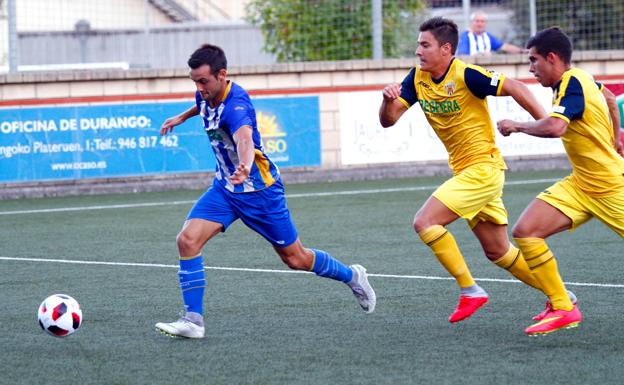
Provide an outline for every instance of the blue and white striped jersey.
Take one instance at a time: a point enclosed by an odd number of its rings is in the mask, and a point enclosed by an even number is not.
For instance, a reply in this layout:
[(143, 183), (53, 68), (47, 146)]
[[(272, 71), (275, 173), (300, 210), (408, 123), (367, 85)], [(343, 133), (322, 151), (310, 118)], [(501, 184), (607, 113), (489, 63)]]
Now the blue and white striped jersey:
[[(279, 177), (279, 171), (277, 167), (264, 152), (259, 131), (257, 127), (255, 110), (246, 91), (238, 85), (229, 80), (223, 99), (215, 108), (211, 108), (198, 91), (195, 93), (196, 104), (202, 118), (204, 127), (210, 141), (217, 161), (216, 168), (215, 183), (219, 183), (228, 190), (235, 193), (251, 192), (263, 189), (272, 185)], [(233, 185), (230, 181), (230, 177), (235, 171), (239, 163), (239, 158), (233, 137), (235, 132), (242, 126), (250, 126), (253, 131), (252, 137), (255, 149), (255, 155), (250, 174), (243, 184)]]

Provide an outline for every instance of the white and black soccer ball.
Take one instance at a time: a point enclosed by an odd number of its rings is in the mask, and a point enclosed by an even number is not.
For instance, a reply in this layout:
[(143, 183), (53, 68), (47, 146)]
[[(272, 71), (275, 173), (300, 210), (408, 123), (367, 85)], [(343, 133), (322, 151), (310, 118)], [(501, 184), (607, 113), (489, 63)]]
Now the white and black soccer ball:
[(38, 322), (42, 329), (49, 334), (58, 337), (64, 337), (74, 333), (80, 326), (82, 322), (82, 312), (79, 304), (73, 297), (63, 294), (56, 294), (48, 297), (42, 302), (38, 310)]

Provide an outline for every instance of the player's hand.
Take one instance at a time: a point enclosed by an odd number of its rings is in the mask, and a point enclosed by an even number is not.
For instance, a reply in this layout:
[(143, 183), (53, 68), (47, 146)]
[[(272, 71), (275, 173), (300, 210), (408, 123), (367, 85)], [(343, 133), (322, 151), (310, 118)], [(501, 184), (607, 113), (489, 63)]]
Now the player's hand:
[(615, 144), (615, 148), (616, 150), (620, 156), (624, 157), (624, 146), (622, 145), (622, 141), (619, 141), (621, 142)]
[(183, 119), (178, 116), (168, 118), (162, 125), (160, 129), (160, 134), (161, 136), (165, 135), (170, 132), (173, 132), (174, 127), (183, 123), (184, 121)]
[(502, 120), (497, 122), (497, 127), (500, 133), (504, 136), (509, 136), (511, 133), (518, 132), (514, 121), (506, 119), (507, 120)]
[(616, 142), (615, 144), (615, 148), (619, 155), (623, 157), (624, 157), (624, 128), (621, 128), (620, 131), (620, 135), (619, 142)]
[(250, 173), (251, 169), (250, 167), (241, 162), (234, 173), (230, 178), (230, 181), (235, 185), (242, 184), (248, 177)]
[(383, 96), (384, 100), (389, 102), (394, 100), (398, 98), (401, 94), (401, 90), (402, 88), (401, 84), (397, 83), (392, 84), (388, 85), (383, 89)]

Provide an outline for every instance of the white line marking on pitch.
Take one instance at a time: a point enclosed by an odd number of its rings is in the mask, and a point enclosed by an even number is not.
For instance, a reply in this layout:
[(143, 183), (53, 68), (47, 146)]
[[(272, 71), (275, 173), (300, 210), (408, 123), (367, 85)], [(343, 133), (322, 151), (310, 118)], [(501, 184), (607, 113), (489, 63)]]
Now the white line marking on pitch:
[(32, 214), (37, 213), (69, 212), (72, 211), (100, 210), (105, 209), (134, 208), (146, 207), (163, 206), (187, 204), (195, 203), (192, 201), (171, 201), (169, 202), (147, 202), (143, 203), (121, 204), (107, 205), (72, 207), (67, 207), (44, 209), (22, 210), (0, 212), (0, 215)]
[[(119, 266), (144, 267), (173, 268), (179, 268), (179, 265), (167, 264), (137, 263), (125, 262), (87, 261), (60, 259), (32, 258), (4, 257), (0, 256), (0, 260), (13, 261), (38, 262), (60, 263), (71, 264), (94, 265)], [(314, 274), (306, 271), (285, 270), (275, 269), (242, 268), (226, 267), (206, 266), (206, 270), (238, 271), (249, 272), (269, 273), (290, 274)], [(409, 279), (434, 280), (454, 280), (450, 277), (407, 275), (379, 274), (367, 274), (371, 277)], [(571, 282), (565, 282), (566, 285), (573, 286), (599, 287), (610, 288), (624, 288), (624, 284), (607, 284), (593, 283)], [(476, 281), (491, 282), (514, 283), (520, 283), (520, 281), (513, 279), (475, 278)]]
[[(182, 201), (152, 202), (89, 206), (68, 207), (41, 209), (6, 211), (0, 211), (0, 215), (15, 215), (28, 214), (49, 213), (79, 211), (111, 209), (134, 208), (164, 206), (191, 204), (195, 202), (194, 200), (186, 200)], [(351, 190), (331, 192), (301, 193), (297, 194), (286, 194), (286, 198), (326, 197), (331, 196), (360, 195), (369, 194), (416, 191), (433, 190), (439, 186), (416, 186), (414, 187), (391, 188), (381, 189)], [(504, 184), (508, 185), (514, 185), (535, 184), (553, 182), (560, 178), (555, 179), (541, 179), (517, 181), (509, 181)]]

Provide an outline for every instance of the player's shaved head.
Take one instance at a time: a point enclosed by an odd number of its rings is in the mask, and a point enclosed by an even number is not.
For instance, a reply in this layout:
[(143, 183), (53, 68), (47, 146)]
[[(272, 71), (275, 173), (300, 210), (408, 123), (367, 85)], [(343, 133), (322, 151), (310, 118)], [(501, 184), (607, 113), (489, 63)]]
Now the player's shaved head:
[(534, 47), (536, 52), (541, 56), (545, 57), (551, 52), (558, 56), (565, 64), (570, 64), (572, 53), (572, 44), (568, 36), (558, 27), (550, 27), (539, 32), (528, 40), (526, 48), (530, 49)]

